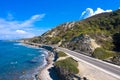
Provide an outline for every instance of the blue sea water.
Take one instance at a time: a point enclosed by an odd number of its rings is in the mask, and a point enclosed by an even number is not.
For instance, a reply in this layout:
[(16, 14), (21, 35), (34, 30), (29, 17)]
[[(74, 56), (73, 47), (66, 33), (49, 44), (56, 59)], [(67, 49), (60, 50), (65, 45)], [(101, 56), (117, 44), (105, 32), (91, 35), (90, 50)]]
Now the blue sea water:
[(34, 48), (23, 45), (20, 43), (14, 42), (4, 41), (0, 41), (0, 80), (34, 80), (35, 75), (35, 73), (36, 75), (40, 68), (41, 68), (46, 64), (45, 57), (45, 56), (49, 55), (46, 53), (48, 52), (43, 49), (39, 48)]

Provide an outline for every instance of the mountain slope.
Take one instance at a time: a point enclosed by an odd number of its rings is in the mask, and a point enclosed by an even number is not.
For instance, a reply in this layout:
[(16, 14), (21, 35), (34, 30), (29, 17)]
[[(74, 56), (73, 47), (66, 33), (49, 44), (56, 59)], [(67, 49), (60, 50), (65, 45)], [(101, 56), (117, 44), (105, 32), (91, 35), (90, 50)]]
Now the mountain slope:
[(111, 61), (113, 61), (118, 64), (120, 64), (120, 59), (119, 55), (120, 49), (120, 10), (117, 10), (113, 12), (99, 14), (86, 19), (81, 21), (73, 22), (68, 22), (58, 26), (57, 27), (50, 30), (42, 35), (38, 37), (36, 37), (29, 39), (30, 42), (46, 44), (49, 44), (56, 45), (74, 50), (78, 52), (82, 51), (88, 53), (85, 55), (88, 55), (97, 58), (102, 59), (106, 59), (111, 58)]

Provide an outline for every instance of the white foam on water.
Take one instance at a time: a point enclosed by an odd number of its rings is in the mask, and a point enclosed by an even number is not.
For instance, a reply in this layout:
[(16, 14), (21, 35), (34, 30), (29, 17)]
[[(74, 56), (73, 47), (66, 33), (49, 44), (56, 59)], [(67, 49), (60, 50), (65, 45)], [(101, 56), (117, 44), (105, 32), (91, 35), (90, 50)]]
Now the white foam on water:
[(14, 43), (14, 45), (24, 45), (21, 43)]
[(36, 54), (29, 53), (26, 55), (30, 56), (34, 56)]
[(10, 64), (17, 64), (19, 62), (16, 61), (14, 62), (10, 62)]
[(45, 54), (41, 54), (41, 56), (45, 57)]
[[(42, 56), (43, 57), (43, 61), (42, 62), (43, 64), (39, 66), (37, 68), (32, 71), (32, 75), (30, 73), (29, 71), (25, 74), (24, 75), (20, 76), (20, 79), (25, 79), (25, 80), (28, 80), (32, 78), (32, 80), (36, 80), (35, 75), (39, 73), (41, 69), (43, 69), (47, 65), (47, 60), (46, 59), (48, 57), (48, 51), (44, 50), (43, 49), (39, 52), (44, 53), (38, 56), (40, 58)], [(32, 77), (31, 77), (32, 76)]]

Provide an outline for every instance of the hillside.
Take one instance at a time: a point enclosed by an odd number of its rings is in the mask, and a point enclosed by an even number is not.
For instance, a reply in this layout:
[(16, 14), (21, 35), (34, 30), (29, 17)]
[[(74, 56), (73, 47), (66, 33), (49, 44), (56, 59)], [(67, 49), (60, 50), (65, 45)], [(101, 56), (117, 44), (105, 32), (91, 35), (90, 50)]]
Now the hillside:
[(86, 55), (90, 56), (104, 60), (106, 60), (120, 65), (120, 10), (117, 10), (112, 12), (99, 14), (86, 19), (81, 21), (73, 22), (68, 22), (60, 25), (55, 28), (52, 29), (48, 31), (40, 36), (29, 39), (30, 42), (45, 44), (49, 44), (56, 45), (63, 47), (79, 52), (84, 51), (82, 52), (86, 52)]

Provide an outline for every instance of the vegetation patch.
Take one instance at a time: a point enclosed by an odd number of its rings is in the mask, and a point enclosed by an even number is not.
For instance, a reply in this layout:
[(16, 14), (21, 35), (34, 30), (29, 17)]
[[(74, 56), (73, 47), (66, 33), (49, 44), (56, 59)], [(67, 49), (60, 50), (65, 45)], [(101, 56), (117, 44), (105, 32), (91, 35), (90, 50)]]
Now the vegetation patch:
[(58, 51), (57, 54), (58, 57), (64, 57), (68, 55), (61, 51)]
[(55, 62), (55, 66), (63, 69), (70, 73), (77, 74), (79, 71), (77, 67), (78, 65), (77, 61), (73, 60), (75, 59), (70, 58), (66, 58), (66, 59), (59, 61)]
[(53, 44), (58, 44), (56, 43), (60, 42), (61, 38), (59, 37), (53, 37), (51, 40), (52, 45)]
[(96, 48), (94, 52), (93, 53), (93, 57), (100, 59), (102, 59), (102, 60), (113, 56), (116, 54), (114, 52), (105, 50), (102, 48)]

